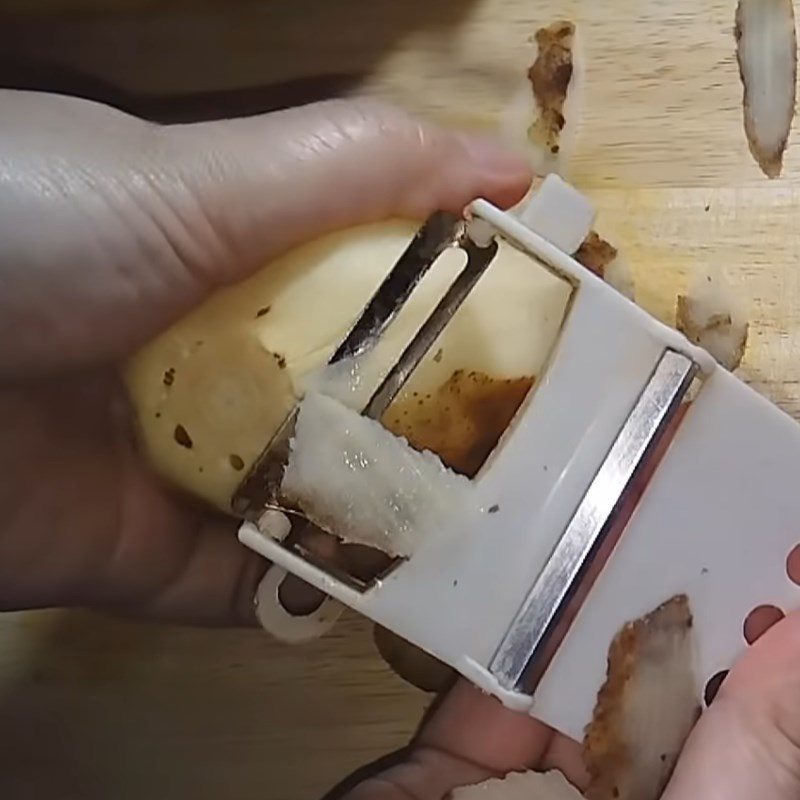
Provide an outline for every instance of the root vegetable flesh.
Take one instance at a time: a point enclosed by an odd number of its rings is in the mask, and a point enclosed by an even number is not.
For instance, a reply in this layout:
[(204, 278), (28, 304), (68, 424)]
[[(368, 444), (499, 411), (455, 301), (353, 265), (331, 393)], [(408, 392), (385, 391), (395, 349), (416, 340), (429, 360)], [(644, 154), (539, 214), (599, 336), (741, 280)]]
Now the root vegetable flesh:
[[(125, 377), (138, 420), (141, 441), (153, 465), (167, 480), (229, 513), (232, 494), (308, 386), (308, 376), (321, 368), (417, 230), (417, 221), (391, 220), (328, 235), (291, 251), (242, 283), (219, 292), (138, 352), (126, 366)], [(395, 431), (409, 437), (418, 449), (431, 449), (445, 443), (457, 462), (467, 464), (478, 446), (491, 449), (500, 434), (495, 413), (499, 394), (513, 394), (506, 386), (529, 384), (544, 366), (568, 305), (569, 287), (533, 264), (528, 256), (501, 242), (497, 257), (405, 386), (383, 421)], [(436, 263), (376, 348), (376, 362), (384, 366), (392, 364), (462, 265), (450, 258)], [(468, 403), (446, 410), (455, 373), (484, 376)], [(372, 362), (364, 365), (363, 386), (374, 388), (376, 376)], [(423, 417), (416, 411), (421, 398), (430, 414)], [(453, 437), (467, 432), (465, 443), (453, 442)], [(438, 430), (436, 419), (447, 423), (447, 431)], [(187, 435), (175, 438), (179, 424)], [(516, 410), (505, 402), (506, 416)]]

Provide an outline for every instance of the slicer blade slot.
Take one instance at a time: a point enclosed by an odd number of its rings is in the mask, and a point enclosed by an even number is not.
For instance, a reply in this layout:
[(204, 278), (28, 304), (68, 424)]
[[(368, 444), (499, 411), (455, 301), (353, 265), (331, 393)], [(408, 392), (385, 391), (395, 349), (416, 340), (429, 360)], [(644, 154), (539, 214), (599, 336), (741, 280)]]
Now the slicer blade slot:
[(464, 238), (465, 220), (460, 216), (444, 212), (435, 212), (419, 230), (372, 297), (344, 340), (337, 348), (329, 360), (329, 364), (334, 364), (342, 360), (362, 355), (373, 346), (385, 330), (395, 319), (413, 292), (444, 250), (461, 242)]
[(363, 412), (367, 416), (378, 420), (414, 371), (488, 267), (497, 252), (498, 246), (496, 241), (491, 241), (484, 247), (480, 247), (465, 235), (458, 245), (467, 253), (467, 263), (450, 286), (433, 311), (425, 321), (370, 399)]
[[(481, 235), (478, 242), (471, 239), (469, 225), (464, 217), (437, 211), (423, 225), (373, 295), (343, 340), (328, 361), (329, 366), (350, 358), (358, 358), (372, 349), (393, 322), (428, 272), (448, 247), (460, 248), (466, 256), (465, 263), (373, 393), (361, 413), (374, 419), (379, 419), (401, 390), (491, 263), (498, 250), (491, 225), (476, 229)], [(232, 498), (232, 508), (239, 516), (256, 521), (266, 506), (279, 510), (283, 507), (280, 488), (289, 455), (298, 412), (295, 406)], [(339, 563), (329, 563), (302, 544), (303, 536), (314, 532), (336, 536), (294, 509), (286, 508), (292, 519), (292, 530), (283, 545), (337, 579), (360, 591), (364, 591), (402, 563), (402, 559), (389, 560), (389, 564), (379, 563), (369, 580), (355, 568), (349, 571)], [(340, 555), (349, 546), (339, 543)]]
[[(466, 235), (466, 222), (463, 217), (446, 212), (435, 212), (421, 227), (368, 302), (344, 339), (328, 360), (329, 365), (362, 355), (372, 348), (399, 313), (415, 289), (442, 253), (449, 247), (458, 246), (467, 251), (468, 263), (475, 263), (476, 251), (492, 252), (484, 268), (497, 249), (493, 241), (485, 248), (477, 248)], [(231, 506), (235, 515), (255, 521), (267, 504), (280, 505), (280, 485), (288, 456), (297, 414), (297, 406), (288, 415), (279, 429), (243, 480), (232, 497)], [(414, 341), (418, 343), (407, 356), (408, 364), (416, 357), (415, 366), (432, 343), (421, 330)], [(437, 305), (434, 322), (425, 330), (438, 326), (440, 331), (448, 322), (447, 308), (440, 310)], [(399, 383), (393, 392), (398, 391), (413, 370), (413, 366), (396, 373), (393, 380)], [(461, 297), (462, 302), (474, 282)], [(418, 348), (424, 348), (418, 356)], [(458, 308), (456, 304), (450, 315)]]

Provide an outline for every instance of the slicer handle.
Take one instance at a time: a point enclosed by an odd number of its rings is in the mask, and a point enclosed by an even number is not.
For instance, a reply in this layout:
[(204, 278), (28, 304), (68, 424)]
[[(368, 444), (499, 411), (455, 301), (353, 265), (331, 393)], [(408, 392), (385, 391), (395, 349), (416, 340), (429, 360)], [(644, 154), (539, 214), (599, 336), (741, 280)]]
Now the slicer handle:
[(316, 639), (331, 629), (343, 612), (345, 606), (327, 595), (321, 605), (308, 615), (293, 615), (282, 604), (279, 595), (279, 587), (288, 574), (286, 570), (273, 564), (268, 568), (257, 589), (254, 600), (256, 608), (256, 617), (263, 628), (277, 639), (289, 643), (299, 643)]

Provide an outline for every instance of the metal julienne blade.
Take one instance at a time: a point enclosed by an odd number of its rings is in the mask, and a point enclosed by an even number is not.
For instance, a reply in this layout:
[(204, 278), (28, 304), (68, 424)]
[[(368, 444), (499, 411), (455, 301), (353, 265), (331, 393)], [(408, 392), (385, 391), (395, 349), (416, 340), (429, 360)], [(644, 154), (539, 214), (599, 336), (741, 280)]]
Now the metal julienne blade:
[[(425, 222), (372, 297), (342, 343), (337, 348), (329, 360), (328, 365), (364, 354), (372, 348), (396, 317), (424, 276), (445, 249), (455, 245), (466, 252), (467, 263), (371, 397), (362, 413), (377, 420), (396, 396), (491, 262), (497, 251), (497, 243), (492, 240), (483, 248), (467, 236), (464, 217), (438, 211)], [(297, 417), (295, 407), (238, 488), (232, 499), (232, 510), (244, 518), (257, 519), (267, 505), (279, 505), (279, 490), (290, 451), (290, 443)]]
[(634, 478), (663, 435), (697, 373), (697, 365), (690, 359), (674, 351), (666, 350), (599, 469), (542, 571), (518, 611), (490, 664), (490, 670), (502, 687), (508, 690), (532, 692), (547, 665), (547, 654), (559, 641), (551, 641), (567, 632), (559, 623), (581, 583), (605, 537), (613, 527), (615, 514)]

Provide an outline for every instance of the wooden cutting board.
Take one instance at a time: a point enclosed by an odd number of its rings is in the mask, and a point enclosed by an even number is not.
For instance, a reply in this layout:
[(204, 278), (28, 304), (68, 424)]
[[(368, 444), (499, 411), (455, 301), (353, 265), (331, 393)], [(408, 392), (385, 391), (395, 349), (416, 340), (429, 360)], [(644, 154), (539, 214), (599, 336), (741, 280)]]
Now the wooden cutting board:
[[(578, 22), (586, 71), (585, 101), (570, 179), (593, 197), (601, 211), (600, 228), (622, 249), (635, 268), (639, 300), (661, 318), (671, 321), (675, 297), (695, 265), (720, 264), (751, 309), (751, 337), (741, 375), (791, 413), (800, 416), (800, 138), (794, 130), (780, 181), (768, 182), (751, 160), (742, 131), (741, 96), (732, 35), (735, 0), (563, 0), (463, 0), (236, 2), (188, 0), (6, 0), (2, 7), (20, 12), (0, 25), (2, 58), (68, 68), (138, 102), (160, 94), (244, 89), (251, 104), (259, 88), (300, 78), (310, 95), (332, 85), (394, 101), (425, 115), (491, 129), (531, 63), (528, 38), (538, 26), (563, 17)], [(85, 614), (52, 612), (0, 616), (0, 794), (5, 797), (113, 798), (315, 798), (358, 765), (405, 743), (428, 699), (400, 682), (374, 654), (367, 624), (349, 617), (323, 640), (297, 649), (274, 644), (258, 632), (200, 631), (149, 626)]]

